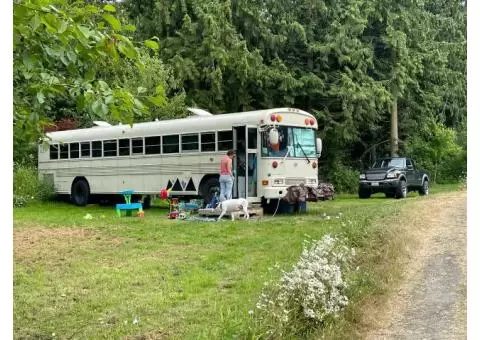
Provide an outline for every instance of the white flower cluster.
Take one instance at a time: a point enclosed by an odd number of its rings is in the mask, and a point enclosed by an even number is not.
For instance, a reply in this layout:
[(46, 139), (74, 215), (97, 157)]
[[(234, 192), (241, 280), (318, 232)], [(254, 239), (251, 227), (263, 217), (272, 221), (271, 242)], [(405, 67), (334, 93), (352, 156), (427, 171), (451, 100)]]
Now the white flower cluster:
[(326, 235), (319, 241), (305, 241), (303, 251), (300, 259), (290, 272), (284, 272), (274, 291), (269, 294), (262, 293), (256, 307), (270, 314), (277, 322), (286, 323), (290, 321), (307, 318), (312, 321), (323, 321), (326, 315), (335, 315), (348, 304), (348, 299), (345, 293), (346, 283), (342, 277), (342, 271), (350, 262), (355, 253), (354, 249), (347, 248), (339, 239)]

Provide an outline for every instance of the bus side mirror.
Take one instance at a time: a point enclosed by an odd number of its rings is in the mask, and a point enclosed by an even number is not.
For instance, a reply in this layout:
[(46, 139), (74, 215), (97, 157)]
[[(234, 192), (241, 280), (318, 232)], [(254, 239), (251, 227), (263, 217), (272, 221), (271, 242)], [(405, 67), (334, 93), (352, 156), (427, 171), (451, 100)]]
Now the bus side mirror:
[(316, 141), (317, 157), (318, 158), (322, 157), (321, 156), (322, 148), (322, 140), (319, 138), (317, 138)]

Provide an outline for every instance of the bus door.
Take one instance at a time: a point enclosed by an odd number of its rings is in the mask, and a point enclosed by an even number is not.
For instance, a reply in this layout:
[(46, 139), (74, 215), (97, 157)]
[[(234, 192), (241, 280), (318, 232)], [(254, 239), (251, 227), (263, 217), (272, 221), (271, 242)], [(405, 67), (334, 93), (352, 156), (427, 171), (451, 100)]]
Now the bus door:
[(258, 148), (257, 143), (257, 136), (258, 130), (256, 126), (242, 125), (233, 127), (233, 138), (234, 148), (236, 151), (236, 156), (234, 159), (233, 167), (236, 173), (233, 192), (233, 197), (240, 198), (257, 198), (257, 152)]

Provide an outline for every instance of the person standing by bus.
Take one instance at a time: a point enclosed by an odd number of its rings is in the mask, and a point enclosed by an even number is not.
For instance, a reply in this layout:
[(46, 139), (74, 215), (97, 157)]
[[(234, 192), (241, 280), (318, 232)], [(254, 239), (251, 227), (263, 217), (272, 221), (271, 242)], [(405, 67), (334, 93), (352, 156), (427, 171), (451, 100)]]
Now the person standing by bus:
[(233, 157), (235, 157), (235, 150), (229, 150), (225, 156), (221, 159), (220, 166), (220, 176), (219, 180), (220, 184), (220, 198), (219, 196), (220, 201), (228, 200), (232, 198), (233, 180), (232, 163)]

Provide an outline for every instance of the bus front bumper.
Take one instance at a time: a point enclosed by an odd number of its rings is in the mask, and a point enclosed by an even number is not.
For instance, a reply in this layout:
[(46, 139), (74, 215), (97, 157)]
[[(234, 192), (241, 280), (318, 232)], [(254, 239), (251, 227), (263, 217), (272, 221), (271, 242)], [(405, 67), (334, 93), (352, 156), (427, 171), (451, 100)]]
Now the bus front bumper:
[(266, 187), (264, 188), (263, 189), (263, 197), (266, 199), (275, 199), (282, 198), (286, 195), (287, 191), (287, 187)]

